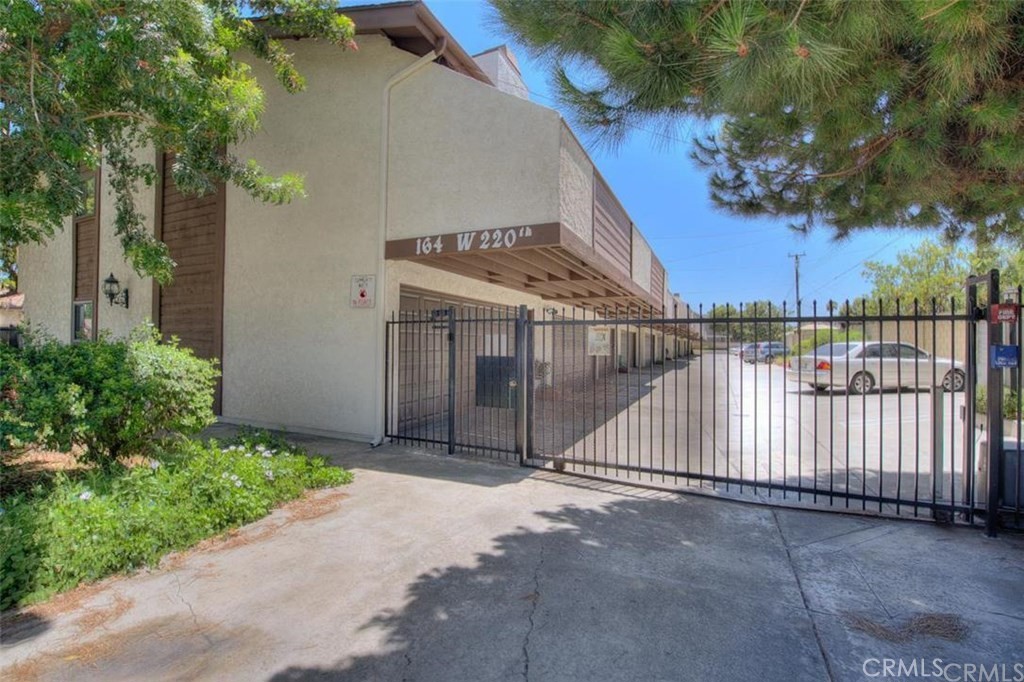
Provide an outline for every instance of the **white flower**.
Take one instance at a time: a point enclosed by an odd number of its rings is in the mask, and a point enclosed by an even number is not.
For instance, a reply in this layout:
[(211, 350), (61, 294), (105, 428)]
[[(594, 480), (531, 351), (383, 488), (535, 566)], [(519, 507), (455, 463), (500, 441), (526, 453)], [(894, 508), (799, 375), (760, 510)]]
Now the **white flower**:
[(239, 480), (235, 480), (234, 484), (236, 488), (237, 487), (241, 487), (242, 486), (242, 482)]
[(239, 481), (239, 477), (235, 474), (232, 474), (230, 477), (231, 480), (236, 482)]
[(149, 467), (154, 471), (158, 469), (161, 465), (159, 461), (155, 460), (151, 460)]
[(251, 458), (253, 455), (254, 454), (250, 451), (246, 451), (244, 455), (247, 458)]
[(79, 495), (79, 499), (82, 500), (86, 501), (90, 500), (93, 496), (93, 493), (90, 491), (85, 491)]
[(264, 458), (268, 458), (272, 457), (272, 454), (270, 452), (265, 451), (261, 453)]
[(223, 473), (222, 474), (222, 479), (227, 479), (229, 476), (230, 475), (226, 472), (225, 472)]
[(265, 477), (269, 480), (273, 480), (274, 476), (273, 471), (269, 470), (265, 471)]

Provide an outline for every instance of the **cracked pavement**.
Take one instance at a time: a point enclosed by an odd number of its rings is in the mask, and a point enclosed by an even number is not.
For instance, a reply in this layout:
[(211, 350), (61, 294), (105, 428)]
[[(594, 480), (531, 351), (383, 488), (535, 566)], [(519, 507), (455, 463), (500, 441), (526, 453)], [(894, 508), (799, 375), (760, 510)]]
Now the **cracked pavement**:
[(243, 530), (229, 542), (178, 556), (163, 567), (109, 580), (65, 604), (34, 610), (3, 628), (0, 675), (4, 680), (427, 680), (779, 680), (866, 680), (864, 661), (886, 657), (991, 663), (1024, 663), (1024, 536), (987, 539), (978, 530), (759, 506), (600, 483), (555, 473), (443, 457), (394, 446), (370, 450), (358, 444), (305, 437), (303, 444), (356, 471), (356, 480), (320, 517), (289, 520), (287, 508)]

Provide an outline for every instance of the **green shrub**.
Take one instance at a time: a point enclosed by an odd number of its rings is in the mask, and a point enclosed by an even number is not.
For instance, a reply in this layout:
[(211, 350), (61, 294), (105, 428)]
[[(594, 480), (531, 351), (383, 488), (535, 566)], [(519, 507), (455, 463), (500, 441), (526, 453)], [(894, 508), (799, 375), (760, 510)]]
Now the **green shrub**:
[(183, 439), (168, 446), (149, 467), (139, 466), (119, 475), (104, 469), (91, 469), (76, 481), (60, 473), (54, 486), (12, 495), (0, 500), (0, 610), (35, 602), (84, 582), (155, 563), (168, 552), (189, 547), (204, 538), (265, 516), (278, 503), (299, 497), (305, 489), (335, 486), (352, 481), (350, 472), (327, 465), (322, 458), (308, 458), (300, 449), (264, 435), (250, 433), (229, 447)]
[(176, 340), (162, 344), (157, 331), (148, 324), (134, 331), (129, 338), (114, 340), (109, 338), (66, 345), (47, 338), (31, 338), (24, 349), (4, 353), (0, 378), (5, 398), (0, 401), (0, 449), (13, 450), (33, 445), (68, 452), (76, 445), (83, 446), (87, 460), (111, 466), (122, 454), (144, 454), (151, 448), (154, 436), (163, 432), (187, 434), (195, 433), (213, 422), (213, 389), (219, 372), (213, 362), (194, 357), (191, 350), (179, 347)]
[[(1021, 398), (1015, 390), (1008, 387), (1004, 387), (1003, 410), (1003, 418), (1006, 420), (1015, 420), (1021, 417)], [(982, 415), (986, 415), (988, 410), (987, 393), (985, 386), (978, 386), (976, 392), (975, 409), (977, 414)]]
[(863, 336), (861, 331), (857, 329), (839, 330), (819, 330), (812, 335), (801, 333), (801, 341), (791, 350), (791, 354), (798, 355), (808, 355), (812, 353), (813, 349), (824, 344), (831, 343), (856, 342), (862, 340)]

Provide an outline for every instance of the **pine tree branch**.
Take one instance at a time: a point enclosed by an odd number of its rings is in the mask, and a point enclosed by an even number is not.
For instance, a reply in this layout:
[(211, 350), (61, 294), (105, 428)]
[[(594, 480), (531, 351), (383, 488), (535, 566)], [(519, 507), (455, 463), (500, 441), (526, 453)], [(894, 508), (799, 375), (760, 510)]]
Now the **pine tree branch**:
[(944, 6), (927, 13), (919, 18), (922, 21), (924, 21), (940, 14), (960, 2), (960, 0), (952, 0)]
[(717, 3), (706, 10), (697, 21), (697, 25), (700, 25), (718, 11), (728, 0), (718, 0)]
[(786, 29), (792, 29), (796, 24), (802, 12), (808, 1), (809, 0), (802, 0), (792, 20)]

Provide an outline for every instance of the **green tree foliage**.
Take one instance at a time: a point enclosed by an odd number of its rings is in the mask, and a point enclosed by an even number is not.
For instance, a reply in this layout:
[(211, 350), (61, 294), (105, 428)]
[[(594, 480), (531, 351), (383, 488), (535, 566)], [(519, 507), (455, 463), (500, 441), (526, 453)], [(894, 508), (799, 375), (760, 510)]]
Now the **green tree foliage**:
[(1024, 2), (1004, 0), (874, 0), (868, 3), (827, 0), (696, 0), (692, 2), (636, 2), (632, 0), (491, 0), (502, 22), (521, 43), (551, 61), (560, 96), (584, 128), (616, 142), (634, 127), (704, 121), (716, 132), (698, 143), (693, 156), (711, 171), (711, 195), (716, 204), (742, 216), (768, 216), (789, 219), (802, 230), (824, 223), (840, 238), (860, 229), (879, 227), (940, 228), (950, 236), (970, 235), (982, 243), (1002, 234), (1024, 241), (1024, 20)]
[[(146, 229), (133, 197), (140, 183), (152, 184), (156, 176), (153, 164), (139, 161), (133, 150), (153, 147), (175, 153), (174, 180), (184, 192), (198, 195), (212, 191), (219, 182), (231, 182), (258, 199), (278, 204), (302, 194), (302, 178), (293, 174), (271, 177), (253, 160), (240, 159), (224, 151), (257, 131), (263, 106), (263, 93), (248, 65), (235, 58), (244, 52), (271, 64), (281, 85), (289, 92), (301, 91), (305, 84), (281, 42), (269, 36), (277, 34), (312, 36), (343, 47), (353, 45), (353, 22), (336, 11), (334, 0), (248, 0), (243, 4), (211, 0), (7, 0), (0, 12), (0, 240), (4, 245), (45, 241), (84, 201), (86, 187), (80, 171), (97, 167), (102, 149), (115, 199), (116, 228), (126, 255), (137, 271), (167, 282), (174, 267), (165, 247)], [(247, 16), (268, 17), (262, 22), (251, 21)]]
[(867, 261), (864, 265), (864, 277), (871, 285), (870, 295), (844, 306), (842, 313), (849, 309), (856, 316), (864, 310), (873, 315), (881, 311), (888, 313), (896, 311), (896, 300), (900, 301), (900, 312), (913, 312), (916, 298), (919, 312), (931, 313), (933, 304), (937, 312), (962, 311), (966, 308), (965, 280), (968, 276), (984, 274), (993, 269), (1000, 270), (1001, 286), (1002, 291), (1015, 290), (1024, 283), (1024, 251), (1004, 243), (975, 246), (952, 244), (939, 240), (924, 240), (917, 247), (899, 252), (894, 263)]
[[(715, 337), (728, 338), (732, 342), (741, 342), (782, 341), (785, 333), (785, 326), (781, 319), (770, 321), (766, 318), (782, 318), (784, 310), (781, 305), (765, 300), (735, 305), (730, 304), (716, 305), (705, 315), (705, 319), (711, 319), (710, 330)], [(796, 312), (791, 307), (785, 310), (786, 315), (792, 315)], [(764, 321), (749, 321), (750, 318), (764, 319)]]
[(193, 434), (213, 423), (213, 389), (219, 373), (215, 362), (194, 357), (192, 350), (178, 347), (176, 340), (164, 345), (153, 327), (144, 326), (134, 331), (129, 339), (88, 341), (68, 345), (47, 338), (31, 339), (23, 350), (0, 346), (0, 450), (13, 452), (35, 445), (66, 452), (79, 445), (85, 459), (108, 467), (116, 465), (120, 456), (148, 453), (158, 434)]

